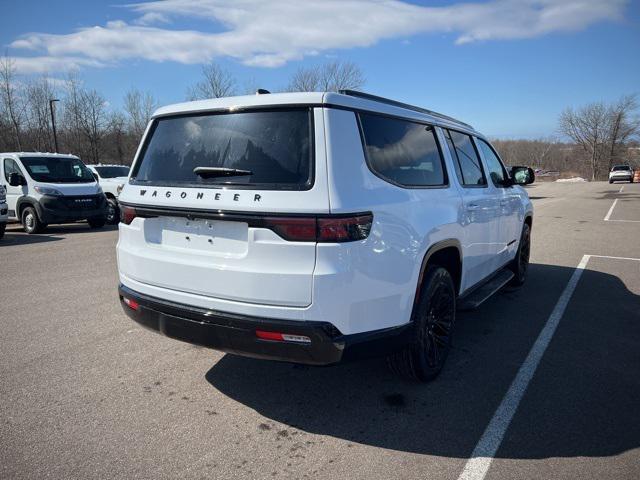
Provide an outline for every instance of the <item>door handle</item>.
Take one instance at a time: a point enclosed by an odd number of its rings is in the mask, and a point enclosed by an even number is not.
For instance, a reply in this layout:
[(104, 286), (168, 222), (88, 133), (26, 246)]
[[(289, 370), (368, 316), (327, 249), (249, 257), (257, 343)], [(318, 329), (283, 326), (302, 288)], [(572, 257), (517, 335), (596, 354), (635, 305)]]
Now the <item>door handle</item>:
[(477, 210), (480, 208), (480, 205), (473, 203), (469, 203), (471, 204), (467, 204), (466, 208), (468, 211), (472, 211)]

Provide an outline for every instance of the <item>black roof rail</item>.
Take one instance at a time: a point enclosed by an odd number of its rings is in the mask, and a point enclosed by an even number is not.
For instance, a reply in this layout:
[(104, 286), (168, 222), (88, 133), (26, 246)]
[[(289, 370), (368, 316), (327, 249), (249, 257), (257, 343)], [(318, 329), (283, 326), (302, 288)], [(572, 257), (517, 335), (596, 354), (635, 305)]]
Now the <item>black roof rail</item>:
[(455, 123), (462, 125), (473, 130), (473, 126), (449, 116), (437, 112), (413, 105), (401, 102), (367, 93), (354, 90), (343, 89), (338, 91), (338, 93), (354, 97), (361, 98), (378, 102), (383, 103), (401, 108), (412, 110), (418, 112), (423, 113)]

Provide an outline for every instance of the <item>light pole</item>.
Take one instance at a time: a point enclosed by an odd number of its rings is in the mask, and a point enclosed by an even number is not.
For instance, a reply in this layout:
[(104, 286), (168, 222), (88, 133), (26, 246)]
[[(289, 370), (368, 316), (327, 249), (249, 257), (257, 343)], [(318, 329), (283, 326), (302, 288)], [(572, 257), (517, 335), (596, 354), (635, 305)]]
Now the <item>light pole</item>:
[(55, 123), (55, 119), (53, 107), (53, 103), (55, 102), (59, 102), (59, 99), (50, 99), (49, 102), (51, 118), (53, 134), (54, 138), (55, 149), (55, 153), (58, 153), (58, 144), (56, 130)]

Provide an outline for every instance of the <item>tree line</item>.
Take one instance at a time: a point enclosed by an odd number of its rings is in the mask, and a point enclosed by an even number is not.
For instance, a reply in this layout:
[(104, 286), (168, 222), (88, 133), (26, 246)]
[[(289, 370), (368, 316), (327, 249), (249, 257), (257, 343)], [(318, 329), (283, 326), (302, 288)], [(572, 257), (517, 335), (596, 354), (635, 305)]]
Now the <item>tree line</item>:
[[(76, 154), (88, 163), (107, 163), (130, 164), (152, 113), (159, 106), (156, 98), (149, 92), (132, 89), (125, 94), (121, 109), (111, 107), (101, 93), (84, 85), (77, 73), (70, 73), (62, 81), (45, 76), (27, 78), (17, 75), (13, 61), (6, 56), (0, 58), (0, 151), (55, 151), (55, 136), (59, 152)], [(558, 119), (558, 137), (530, 140), (510, 140), (494, 139), (493, 143), (506, 163), (510, 165), (522, 164), (545, 170), (574, 173), (589, 179), (604, 179), (611, 166), (620, 163), (640, 167), (640, 121), (637, 114), (638, 104), (636, 95), (628, 95), (613, 103), (595, 102), (576, 109), (566, 108)], [(361, 90), (366, 82), (363, 72), (355, 63), (344, 61), (332, 61), (316, 66), (300, 68), (292, 74), (286, 86), (273, 91), (337, 91), (343, 89)], [(243, 84), (227, 70), (214, 62), (202, 67), (201, 78), (186, 91), (185, 100), (195, 100), (256, 93), (255, 81)], [(55, 117), (56, 137), (53, 130), (52, 112)]]

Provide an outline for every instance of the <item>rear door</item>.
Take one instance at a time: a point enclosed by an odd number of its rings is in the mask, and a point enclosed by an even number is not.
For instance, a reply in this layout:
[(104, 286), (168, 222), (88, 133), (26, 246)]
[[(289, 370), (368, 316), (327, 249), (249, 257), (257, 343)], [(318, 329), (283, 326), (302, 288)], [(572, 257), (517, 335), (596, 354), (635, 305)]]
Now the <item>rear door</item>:
[(460, 220), (463, 226), (464, 236), (463, 250), (464, 258), (464, 277), (462, 290), (473, 286), (494, 272), (496, 267), (496, 258), (500, 233), (499, 202), (495, 189), (489, 187), (485, 172), (477, 150), (471, 136), (462, 132), (444, 129), (445, 139), (452, 158), (463, 201), (463, 212)]
[(316, 253), (314, 214), (329, 213), (322, 115), (320, 109), (302, 107), (236, 112), (201, 113), (156, 119), (132, 171), (131, 180), (120, 195), (124, 217), (120, 226), (118, 257), (120, 272), (124, 279), (152, 286), (232, 301), (284, 306), (303, 307), (312, 304), (312, 282)]

